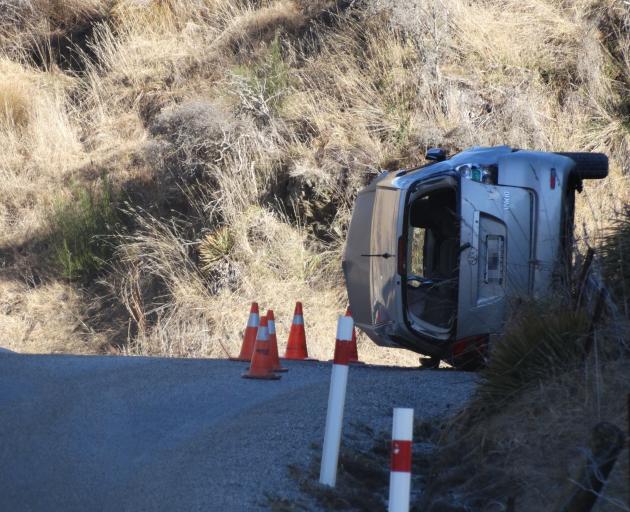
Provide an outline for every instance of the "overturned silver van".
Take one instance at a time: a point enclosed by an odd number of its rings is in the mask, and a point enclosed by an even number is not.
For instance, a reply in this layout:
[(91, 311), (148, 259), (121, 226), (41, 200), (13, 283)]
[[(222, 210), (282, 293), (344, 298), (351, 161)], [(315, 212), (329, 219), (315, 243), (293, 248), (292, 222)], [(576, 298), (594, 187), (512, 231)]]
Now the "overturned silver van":
[(403, 347), (431, 357), (434, 362), (444, 359), (457, 366), (477, 365), (484, 355), (490, 338), (501, 332), (510, 305), (514, 299), (545, 297), (567, 282), (571, 261), (575, 191), (581, 190), (583, 180), (605, 178), (608, 172), (608, 157), (598, 153), (550, 153), (521, 150), (503, 147), (472, 148), (447, 159), (444, 150), (432, 149), (427, 154), (429, 164), (417, 169), (383, 173), (358, 194), (348, 232), (343, 265), (350, 305), (356, 325), (379, 345)]

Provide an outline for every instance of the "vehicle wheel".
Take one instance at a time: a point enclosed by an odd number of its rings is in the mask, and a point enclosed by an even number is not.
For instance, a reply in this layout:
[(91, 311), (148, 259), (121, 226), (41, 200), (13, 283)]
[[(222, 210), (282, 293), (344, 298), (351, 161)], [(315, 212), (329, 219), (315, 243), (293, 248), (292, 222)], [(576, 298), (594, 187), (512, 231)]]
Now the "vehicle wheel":
[(609, 163), (607, 155), (600, 153), (576, 152), (557, 152), (555, 153), (567, 157), (573, 160), (576, 165), (572, 172), (581, 179), (604, 179), (608, 174)]
[(467, 354), (454, 358), (448, 361), (455, 369), (462, 371), (469, 371), (471, 372), (480, 370), (484, 368), (486, 364), (485, 358), (481, 354), (474, 352), (472, 352)]
[(429, 357), (421, 357), (419, 361), (420, 361), (420, 366), (425, 369), (432, 369), (439, 368), (440, 362), (441, 362), (441, 358), (433, 356)]

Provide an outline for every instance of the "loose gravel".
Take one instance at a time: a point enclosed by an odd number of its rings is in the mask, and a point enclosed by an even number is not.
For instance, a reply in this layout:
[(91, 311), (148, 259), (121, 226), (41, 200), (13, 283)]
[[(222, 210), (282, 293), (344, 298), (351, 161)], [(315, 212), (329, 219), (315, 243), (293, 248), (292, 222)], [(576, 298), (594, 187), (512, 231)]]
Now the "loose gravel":
[[(286, 467), (290, 464), (307, 465), (314, 455), (312, 445), (322, 440), (331, 367), (329, 363), (284, 361), (289, 370), (279, 381), (255, 381), (240, 378), (246, 365), (232, 361), (84, 356), (31, 356), (0, 352), (0, 510), (24, 511), (125, 510), (129, 511), (216, 510), (226, 511), (268, 510), (266, 495), (298, 496)], [(390, 430), (393, 406), (415, 407), (417, 419), (428, 419), (461, 408), (475, 387), (475, 375), (448, 370), (431, 371), (354, 365), (350, 370), (344, 425), (344, 440), (349, 439), (356, 425), (367, 425), (375, 431)]]

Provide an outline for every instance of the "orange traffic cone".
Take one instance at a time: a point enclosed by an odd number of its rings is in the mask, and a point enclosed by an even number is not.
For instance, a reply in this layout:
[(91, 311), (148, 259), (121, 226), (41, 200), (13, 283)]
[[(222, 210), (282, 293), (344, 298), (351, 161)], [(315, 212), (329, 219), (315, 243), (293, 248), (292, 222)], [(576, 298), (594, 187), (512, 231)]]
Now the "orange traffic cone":
[(272, 368), (274, 372), (285, 372), (289, 370), (281, 366), (278, 353), (278, 349), (276, 333), (275, 326), (275, 320), (273, 310), (269, 309), (266, 316), (267, 318), (269, 337), (270, 346), (272, 362)]
[(237, 358), (231, 358), (231, 360), (240, 361), (251, 361), (256, 340), (259, 323), (259, 308), (257, 303), (253, 302), (251, 305), (247, 326), (244, 334), (241, 351)]
[(294, 315), (291, 327), (284, 358), (292, 360), (301, 360), (308, 359), (308, 355), (306, 343), (302, 306), (302, 302), (297, 302), (295, 308)]
[(280, 376), (274, 374), (272, 368), (272, 362), (267, 320), (265, 315), (260, 320), (259, 326), (250, 366), (249, 371), (241, 376), (245, 378), (257, 379), (274, 380), (280, 379)]
[[(357, 348), (356, 331), (355, 327), (353, 322), (352, 337), (350, 348), (350, 356), (349, 363), (359, 363), (364, 364), (360, 361), (359, 361)], [(352, 317), (351, 311), (348, 306), (345, 316), (348, 317)]]

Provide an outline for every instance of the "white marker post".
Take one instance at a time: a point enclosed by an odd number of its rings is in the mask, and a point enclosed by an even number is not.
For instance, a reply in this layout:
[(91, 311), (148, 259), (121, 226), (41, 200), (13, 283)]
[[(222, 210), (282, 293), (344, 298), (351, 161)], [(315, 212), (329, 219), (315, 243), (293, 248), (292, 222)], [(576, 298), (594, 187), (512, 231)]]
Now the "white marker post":
[(354, 323), (352, 317), (340, 316), (338, 322), (335, 351), (331, 377), (321, 465), (319, 483), (332, 487), (335, 487), (343, 419), (348, 373), (348, 366), (351, 354), (351, 345)]
[(389, 497), (389, 512), (408, 512), (410, 503), (411, 477), (412, 441), (413, 433), (413, 409), (409, 408), (394, 408), (392, 435), (391, 458), (390, 488)]

